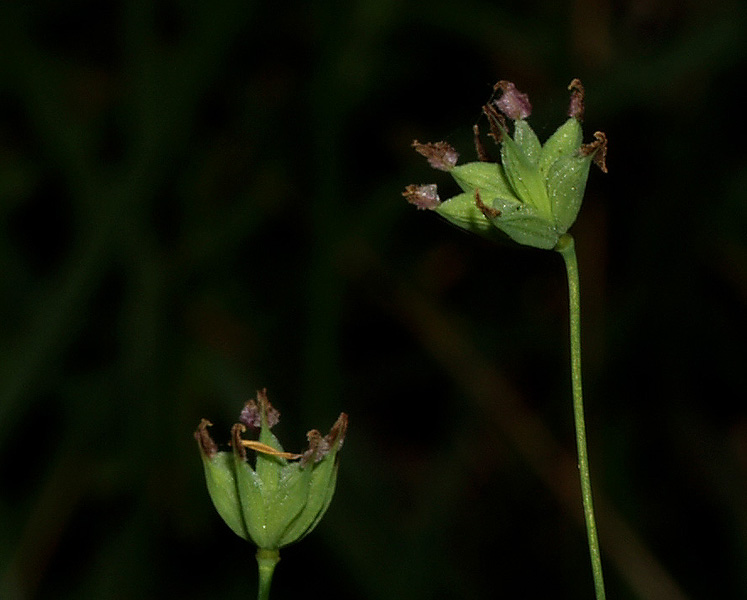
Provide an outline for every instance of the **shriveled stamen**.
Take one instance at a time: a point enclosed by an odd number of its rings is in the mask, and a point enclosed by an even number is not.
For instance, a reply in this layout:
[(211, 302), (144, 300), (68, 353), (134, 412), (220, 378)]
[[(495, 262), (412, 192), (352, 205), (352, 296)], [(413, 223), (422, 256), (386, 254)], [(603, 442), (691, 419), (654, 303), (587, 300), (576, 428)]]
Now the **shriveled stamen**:
[(241, 435), (242, 433), (246, 431), (246, 427), (242, 423), (237, 423), (232, 426), (231, 433), (232, 446), (235, 453), (239, 455), (242, 460), (246, 460), (246, 452)]
[(291, 460), (299, 459), (304, 455), (279, 451), (269, 445), (253, 440), (241, 440), (241, 445), (257, 452)]
[(598, 131), (594, 133), (595, 141), (581, 146), (579, 152), (581, 156), (593, 156), (593, 161), (604, 173), (608, 172), (606, 164), (607, 146), (607, 136), (602, 132)]
[(583, 119), (585, 108), (585, 91), (580, 79), (574, 78), (570, 83), (567, 90), (571, 91), (571, 95), (568, 112), (568, 116), (576, 119), (581, 122)]
[(507, 129), (505, 118), (492, 104), (488, 104), (483, 106), (482, 110), (488, 120), (490, 128), (490, 135), (498, 145), (501, 142), (503, 134)]
[(480, 137), (479, 127), (476, 123), (473, 127), (474, 140), (475, 148), (477, 153), (478, 159), (482, 162), (492, 162), (488, 154)]
[(491, 219), (497, 218), (501, 215), (500, 211), (494, 208), (487, 206), (481, 199), (479, 192), (479, 190), (475, 190), (475, 204), (477, 207), (483, 214), (486, 218)]
[(213, 457), (218, 451), (217, 443), (215, 443), (206, 428), (213, 425), (209, 420), (203, 418), (194, 434), (195, 439), (196, 439), (203, 454), (209, 457)]
[(302, 464), (305, 465), (311, 462), (318, 462), (324, 457), (321, 451), (321, 447), (323, 439), (321, 433), (317, 430), (310, 430), (307, 434), (307, 438), (309, 443), (309, 447), (303, 455)]

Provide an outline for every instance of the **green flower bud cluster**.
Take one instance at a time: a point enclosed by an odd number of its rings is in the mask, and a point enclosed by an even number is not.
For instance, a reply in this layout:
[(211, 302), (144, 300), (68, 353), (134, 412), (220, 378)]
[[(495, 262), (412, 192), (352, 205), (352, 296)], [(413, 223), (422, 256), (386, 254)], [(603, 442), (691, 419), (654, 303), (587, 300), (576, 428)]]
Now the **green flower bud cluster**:
[[(348, 423), (347, 415), (342, 413), (326, 437), (314, 429), (307, 434), (309, 449), (300, 454), (286, 453), (270, 428), (279, 421), (279, 413), (269, 402), (265, 390), (257, 393), (257, 401), (251, 400), (245, 405), (239, 420), (231, 429), (231, 451), (220, 451), (206, 429), (212, 424), (203, 418), (195, 434), (202, 458), (209, 494), (217, 511), (229, 527), (242, 538), (253, 541), (261, 550), (275, 550), (301, 539), (313, 530), (328, 509), (334, 493), (338, 466), (338, 453), (343, 443)], [(248, 440), (241, 437), (248, 429), (258, 431), (258, 440)], [(253, 464), (249, 462), (249, 450), (255, 457)]]
[[(591, 163), (595, 163), (606, 173), (606, 135), (596, 131), (594, 143), (583, 144), (581, 123), (584, 107), (584, 91), (580, 80), (574, 79), (569, 86), (571, 93), (569, 117), (543, 145), (526, 119), (532, 112), (527, 95), (518, 91), (513, 83), (501, 80), (494, 88), (500, 95), (482, 108), (490, 127), (490, 135), (500, 146), (500, 162), (490, 162), (480, 139), (478, 127), (474, 127), (476, 148), (480, 161), (457, 165), (458, 154), (447, 142), (422, 144), (416, 141), (412, 145), (434, 168), (449, 172), (463, 192), (448, 200), (441, 202), (435, 184), (407, 187), (403, 195), (419, 208), (433, 210), (457, 226), (490, 238), (501, 232), (519, 243), (543, 249), (553, 249), (575, 221), (582, 202)], [(509, 133), (505, 118), (513, 120), (513, 138)]]

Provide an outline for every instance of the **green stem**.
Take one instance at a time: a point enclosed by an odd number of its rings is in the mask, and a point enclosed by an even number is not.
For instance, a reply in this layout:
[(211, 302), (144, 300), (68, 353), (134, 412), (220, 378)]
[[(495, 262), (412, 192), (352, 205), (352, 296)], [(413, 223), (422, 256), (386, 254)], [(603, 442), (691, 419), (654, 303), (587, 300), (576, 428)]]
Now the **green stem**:
[(569, 293), (570, 330), (572, 382), (577, 447), (584, 513), (596, 595), (597, 600), (606, 599), (598, 538), (592, 499), (591, 481), (588, 458), (582, 392), (581, 350), (580, 329), (580, 290), (578, 268), (573, 237), (566, 233), (560, 239), (555, 249), (563, 256), (567, 273)]
[(269, 595), (271, 583), (275, 567), (280, 559), (278, 549), (258, 549), (256, 556), (259, 572), (258, 600), (269, 600)]

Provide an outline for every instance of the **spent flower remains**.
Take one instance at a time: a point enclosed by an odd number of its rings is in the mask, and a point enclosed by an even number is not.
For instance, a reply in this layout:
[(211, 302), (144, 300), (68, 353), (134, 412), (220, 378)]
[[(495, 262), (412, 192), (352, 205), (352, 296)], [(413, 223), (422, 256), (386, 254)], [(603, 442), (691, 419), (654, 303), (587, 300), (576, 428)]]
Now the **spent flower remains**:
[[(500, 237), (504, 234), (519, 243), (543, 249), (553, 249), (575, 221), (580, 208), (591, 163), (595, 163), (605, 172), (607, 139), (604, 133), (596, 132), (591, 143), (583, 144), (581, 122), (584, 111), (584, 90), (580, 80), (574, 79), (569, 86), (571, 93), (567, 119), (543, 145), (527, 121), (531, 113), (531, 105), (527, 95), (519, 91), (513, 83), (502, 80), (495, 85), (493, 98), (481, 109), (488, 120), (491, 138), (500, 145), (500, 162), (491, 162), (480, 138), (478, 126), (474, 126), (475, 144), (479, 161), (458, 165), (458, 152), (446, 142), (424, 143), (413, 141), (414, 149), (426, 158), (431, 167), (450, 173), (463, 192), (445, 201), (440, 200), (436, 184), (409, 185), (403, 194), (409, 202), (421, 209), (432, 210), (459, 227), (489, 238)], [(506, 117), (513, 122), (513, 137), (509, 133)]]
[[(342, 412), (326, 437), (316, 430), (308, 431), (308, 449), (302, 453), (287, 453), (270, 429), (279, 421), (279, 413), (268, 400), (266, 390), (257, 393), (257, 401), (250, 400), (241, 412), (239, 420), (231, 429), (231, 451), (220, 451), (208, 432), (209, 421), (203, 418), (195, 434), (203, 462), (208, 490), (216, 510), (231, 529), (242, 538), (253, 541), (260, 550), (275, 551), (302, 538), (312, 531), (321, 519), (329, 506), (335, 490), (338, 464), (338, 453), (343, 443), (348, 423), (347, 415)], [(247, 431), (254, 433), (258, 439), (243, 439)], [(255, 460), (250, 461), (250, 450)]]

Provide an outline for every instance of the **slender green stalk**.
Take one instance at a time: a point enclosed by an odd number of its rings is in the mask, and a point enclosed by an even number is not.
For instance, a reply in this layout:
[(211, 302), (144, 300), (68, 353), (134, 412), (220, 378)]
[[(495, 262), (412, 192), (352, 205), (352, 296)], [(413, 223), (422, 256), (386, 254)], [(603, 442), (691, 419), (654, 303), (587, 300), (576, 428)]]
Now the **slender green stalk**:
[(596, 595), (597, 600), (606, 599), (598, 538), (592, 500), (591, 480), (588, 460), (582, 390), (580, 323), (580, 290), (578, 268), (574, 240), (570, 234), (565, 234), (560, 239), (555, 249), (563, 256), (567, 272), (569, 295), (571, 361), (573, 397), (578, 459), (584, 512)]
[(278, 550), (258, 549), (256, 556), (259, 572), (258, 600), (269, 600), (270, 587), (275, 567), (280, 559)]

